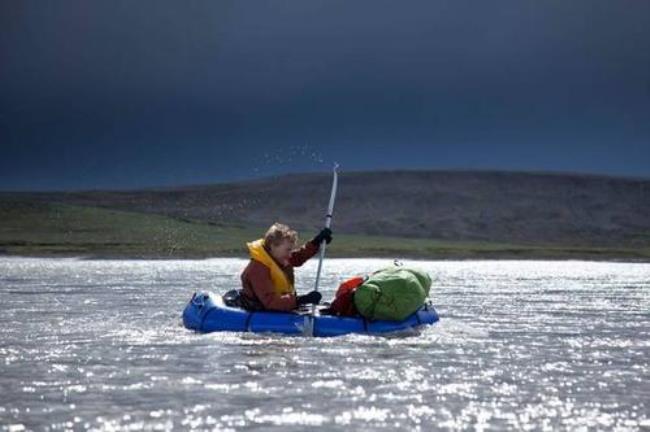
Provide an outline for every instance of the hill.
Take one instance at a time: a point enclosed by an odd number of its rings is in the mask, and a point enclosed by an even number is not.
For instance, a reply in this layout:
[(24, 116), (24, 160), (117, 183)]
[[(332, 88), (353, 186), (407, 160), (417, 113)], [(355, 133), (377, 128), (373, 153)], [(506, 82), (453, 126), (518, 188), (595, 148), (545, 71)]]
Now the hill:
[[(341, 172), (335, 215), (335, 231), (339, 239), (355, 240), (361, 244), (372, 237), (394, 245), (419, 245), (420, 251), (428, 248), (420, 242), (428, 242), (432, 245), (472, 245), (473, 249), (493, 248), (512, 251), (518, 248), (529, 250), (619, 250), (642, 256), (650, 246), (650, 180), (582, 175), (502, 172), (425, 171)], [(39, 207), (43, 218), (51, 218), (44, 209), (61, 208), (119, 212), (144, 218), (163, 218), (191, 228), (230, 230), (237, 239), (257, 235), (272, 222), (281, 221), (297, 228), (307, 237), (312, 235), (322, 223), (330, 186), (330, 174), (299, 174), (235, 183), (128, 191), (91, 191), (36, 193), (0, 193), (1, 219), (5, 233), (22, 212)], [(431, 252), (414, 255), (440, 256)], [(207, 248), (197, 255), (210, 254)], [(352, 247), (349, 254), (356, 255)]]

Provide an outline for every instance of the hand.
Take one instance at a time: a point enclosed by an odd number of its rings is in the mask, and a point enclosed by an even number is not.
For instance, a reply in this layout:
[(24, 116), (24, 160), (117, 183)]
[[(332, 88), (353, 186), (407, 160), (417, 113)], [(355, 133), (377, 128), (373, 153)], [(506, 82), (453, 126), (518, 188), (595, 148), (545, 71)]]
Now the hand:
[(320, 234), (316, 235), (312, 241), (315, 244), (320, 246), (320, 245), (324, 239), (328, 245), (332, 240), (332, 233), (331, 229), (327, 228), (323, 228), (319, 233)]
[(312, 291), (307, 294), (298, 296), (297, 297), (297, 305), (312, 304), (318, 304), (320, 301), (322, 297), (321, 293), (317, 291)]

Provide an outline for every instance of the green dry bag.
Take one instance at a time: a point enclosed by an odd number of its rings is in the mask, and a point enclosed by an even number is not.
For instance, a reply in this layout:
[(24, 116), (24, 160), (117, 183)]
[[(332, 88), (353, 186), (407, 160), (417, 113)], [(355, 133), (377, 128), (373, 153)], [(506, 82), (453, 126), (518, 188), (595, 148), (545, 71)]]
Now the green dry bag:
[(431, 277), (425, 272), (417, 269), (402, 267), (390, 267), (375, 272), (361, 285), (357, 289), (354, 295), (354, 302), (357, 309), (362, 316), (372, 320), (388, 320), (399, 321), (403, 320), (416, 311), (423, 305), (429, 293), (431, 285)]

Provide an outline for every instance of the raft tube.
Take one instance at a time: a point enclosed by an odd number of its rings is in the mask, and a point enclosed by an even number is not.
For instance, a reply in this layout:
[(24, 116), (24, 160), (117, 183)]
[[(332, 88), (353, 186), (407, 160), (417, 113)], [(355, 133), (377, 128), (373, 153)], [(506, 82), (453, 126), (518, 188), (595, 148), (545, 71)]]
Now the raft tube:
[(407, 332), (423, 325), (431, 325), (439, 320), (439, 316), (431, 304), (427, 303), (414, 313), (402, 321), (367, 320), (362, 317), (342, 317), (323, 315), (312, 316), (308, 314), (275, 312), (270, 311), (252, 312), (227, 306), (223, 302), (222, 297), (202, 292), (195, 293), (183, 312), (183, 323), (186, 328), (204, 333), (229, 331), (231, 332), (276, 333), (322, 337), (329, 337), (350, 334), (362, 334), (377, 335), (398, 332)]

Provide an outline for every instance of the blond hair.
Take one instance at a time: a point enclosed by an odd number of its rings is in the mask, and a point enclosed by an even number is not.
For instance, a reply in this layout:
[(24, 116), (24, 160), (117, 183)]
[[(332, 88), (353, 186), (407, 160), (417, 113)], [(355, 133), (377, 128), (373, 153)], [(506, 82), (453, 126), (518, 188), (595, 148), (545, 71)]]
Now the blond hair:
[(273, 245), (279, 245), (282, 241), (287, 240), (294, 244), (298, 243), (298, 233), (294, 230), (290, 229), (287, 225), (276, 222), (269, 228), (264, 236), (264, 242), (265, 246), (269, 247)]

